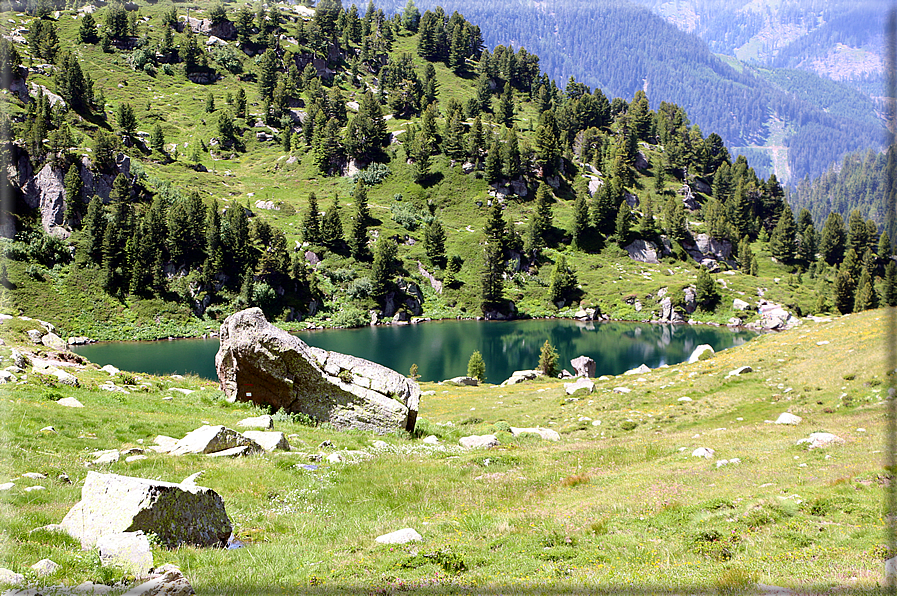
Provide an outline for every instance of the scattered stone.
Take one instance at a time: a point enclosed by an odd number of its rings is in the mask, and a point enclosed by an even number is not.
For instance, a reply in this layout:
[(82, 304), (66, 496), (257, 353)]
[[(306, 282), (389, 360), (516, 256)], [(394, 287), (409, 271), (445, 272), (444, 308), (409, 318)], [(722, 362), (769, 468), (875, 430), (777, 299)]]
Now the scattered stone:
[[(32, 367), (32, 372), (36, 374), (40, 374), (54, 377), (61, 383), (73, 387), (79, 387), (80, 384), (76, 376), (53, 366), (50, 366), (45, 368)], [(56, 403), (61, 403), (61, 399)], [(65, 398), (68, 399), (75, 399), (73, 398)]]
[(41, 331), (34, 329), (26, 331), (26, 333), (33, 344), (40, 345), (42, 344), (41, 340), (44, 334)]
[(138, 454), (136, 455), (132, 455), (125, 458), (125, 462), (128, 463), (133, 463), (133, 462), (147, 459), (147, 455)]
[(89, 471), (83, 486), (81, 499), (67, 514), (59, 526), (80, 541), (83, 548), (92, 548), (100, 537), (110, 533), (143, 531), (156, 534), (163, 546), (172, 548), (182, 544), (192, 544), (200, 546), (224, 546), (232, 530), (222, 499), (214, 490), (203, 487), (184, 488), (175, 483)]
[(120, 373), (120, 369), (119, 369), (114, 366), (110, 364), (106, 364), (108, 365), (103, 366), (100, 370), (107, 372), (110, 375), (116, 375)]
[(591, 378), (595, 376), (596, 368), (596, 362), (592, 358), (583, 355), (571, 360), (571, 365), (573, 368), (576, 376)]
[(693, 352), (689, 358), (687, 363), (695, 363), (702, 359), (702, 355), (704, 359), (705, 358), (715, 355), (715, 352), (711, 345), (706, 344), (702, 344), (697, 347)]
[(826, 447), (834, 445), (841, 445), (845, 443), (845, 440), (831, 433), (823, 432), (818, 432), (816, 433), (811, 433), (809, 437), (804, 439), (800, 439), (797, 444), (809, 443), (809, 449), (813, 449)]
[(154, 445), (148, 448), (159, 453), (168, 453), (177, 446), (178, 440), (172, 437), (161, 435), (159, 435), (154, 438)]
[(678, 398), (678, 402), (688, 403), (693, 401), (692, 398), (691, 398), (687, 396), (685, 396)]
[(15, 482), (8, 482), (6, 483), (0, 484), (0, 491), (6, 491), (11, 489), (15, 486)]
[(751, 366), (743, 366), (730, 371), (727, 375), (727, 377), (738, 376), (742, 375), (742, 374), (754, 372)]
[(342, 463), (345, 461), (345, 457), (339, 453), (334, 453), (327, 455), (326, 460), (329, 463)]
[(830, 342), (826, 340), (822, 340), (822, 341), (815, 342), (817, 346), (821, 346), (830, 344)]
[(261, 416), (246, 418), (238, 422), (237, 426), (248, 428), (258, 428), (269, 429), (273, 428), (273, 420), (272, 416), (266, 414)]
[(330, 448), (334, 448), (334, 444), (329, 440), (324, 440), (326, 441), (322, 441), (318, 446), (318, 449)]
[(636, 368), (625, 371), (622, 375), (628, 375), (645, 374), (651, 372), (651, 369), (643, 363), (643, 364)]
[(35, 480), (45, 479), (47, 477), (44, 474), (35, 472), (28, 472), (30, 473), (26, 473), (22, 474), (22, 477), (30, 479)]
[(410, 542), (415, 542), (423, 540), (422, 536), (415, 530), (411, 528), (406, 528), (379, 536), (375, 539), (377, 543), (386, 544), (404, 544)]
[(740, 462), (740, 458), (733, 458), (728, 460), (722, 459), (724, 460), (718, 460), (716, 463), (716, 468), (718, 468), (722, 467), (726, 465), (735, 464), (739, 464)]
[(173, 455), (182, 455), (190, 453), (198, 453), (209, 454), (244, 446), (259, 451), (263, 450), (259, 445), (236, 431), (220, 425), (214, 426), (205, 425), (187, 434), (169, 451)]
[(503, 387), (521, 383), (525, 381), (532, 380), (544, 374), (540, 371), (536, 370), (523, 370), (513, 372), (511, 377), (504, 381), (500, 386)]
[(120, 452), (115, 449), (97, 452), (94, 455), (95, 458), (93, 462), (95, 464), (104, 464), (113, 463), (119, 461), (120, 457)]
[(41, 338), (41, 343), (45, 346), (51, 349), (56, 350), (66, 350), (68, 346), (65, 340), (53, 333), (48, 333)]
[(788, 588), (758, 583), (756, 583), (757, 589), (761, 592), (762, 596), (785, 596), (793, 594), (795, 593)]
[(189, 395), (196, 391), (184, 388), (171, 387), (169, 390), (181, 393), (184, 395)]
[(153, 567), (153, 557), (149, 541), (142, 531), (124, 532), (106, 534), (98, 538), (96, 544), (101, 561), (106, 565), (114, 565), (124, 568), (129, 573), (139, 577), (145, 576)]
[(475, 435), (464, 437), (462, 437), (459, 441), (460, 446), (468, 449), (479, 448), (491, 448), (499, 445), (499, 441), (495, 435), (488, 434), (479, 436)]
[(85, 336), (74, 336), (67, 339), (67, 343), (70, 345), (84, 345), (92, 343), (95, 341)]
[(582, 377), (573, 382), (564, 384), (566, 395), (573, 395), (581, 390), (585, 390), (586, 393), (593, 393), (595, 385), (593, 381), (586, 377)]
[(17, 585), (24, 583), (24, 576), (5, 568), (0, 568), (0, 584)]
[(40, 485), (34, 485), (36, 486), (32, 486), (24, 488), (25, 493), (26, 492), (39, 491), (45, 490), (45, 487), (44, 487)]
[(80, 594), (98, 596), (104, 595), (112, 592), (113, 588), (104, 584), (94, 583), (90, 581), (85, 581), (71, 590), (76, 594)]
[(14, 349), (11, 352), (11, 358), (15, 366), (21, 369), (27, 369), (30, 365), (30, 359), (26, 356)]
[(740, 299), (737, 298), (733, 300), (732, 309), (742, 311), (750, 310), (751, 306), (749, 303)]
[(220, 348), (215, 359), (217, 372), (228, 401), (248, 401), (292, 412), (300, 412), (341, 429), (355, 429), (381, 432), (402, 429), (413, 431), (416, 422), (420, 393), (419, 385), (405, 376), (378, 364), (355, 357), (311, 347), (300, 339), (268, 323), (259, 308), (250, 308), (231, 315), (222, 324), (220, 332)]
[(243, 436), (255, 442), (262, 447), (263, 451), (270, 452), (277, 450), (289, 451), (291, 447), (283, 433), (278, 431), (253, 431), (244, 431)]
[(388, 450), (389, 448), (389, 444), (384, 441), (380, 440), (378, 440), (373, 442), (372, 447), (373, 449), (380, 450)]
[(511, 432), (514, 437), (519, 436), (524, 433), (530, 433), (538, 435), (542, 440), (556, 441), (560, 441), (560, 434), (552, 429), (538, 427), (530, 428), (523, 428), (511, 427)]
[(774, 423), (782, 425), (795, 425), (799, 424), (802, 420), (802, 418), (793, 414), (787, 412), (780, 414)]
[(460, 376), (454, 378), (443, 381), (443, 383), (456, 385), (463, 386), (478, 386), (479, 382), (477, 378), (466, 376)]
[(435, 445), (439, 443), (439, 442), (438, 438), (434, 435), (429, 435), (422, 440), (422, 442), (426, 444)]
[(692, 452), (692, 457), (699, 457), (707, 459), (713, 458), (715, 451), (712, 449), (704, 447), (699, 447)]
[(613, 388), (613, 392), (617, 393), (626, 394), (631, 392), (631, 389), (627, 387), (619, 386), (621, 387), (617, 387)]
[(12, 383), (17, 381), (17, 377), (11, 372), (7, 370), (0, 370), (0, 384)]
[(247, 445), (240, 446), (222, 450), (207, 454), (207, 457), (232, 457), (232, 458), (250, 455), (261, 451), (261, 448), (254, 449)]
[(37, 577), (44, 577), (54, 574), (60, 567), (60, 565), (49, 559), (45, 558), (32, 565), (30, 569), (34, 570)]
[(84, 407), (76, 398), (70, 397), (66, 397), (56, 401), (57, 404), (68, 407), (78, 408), (82, 408)]
[(134, 587), (122, 596), (191, 596), (195, 593), (191, 585), (178, 568), (170, 564), (166, 564), (156, 569), (148, 581)]

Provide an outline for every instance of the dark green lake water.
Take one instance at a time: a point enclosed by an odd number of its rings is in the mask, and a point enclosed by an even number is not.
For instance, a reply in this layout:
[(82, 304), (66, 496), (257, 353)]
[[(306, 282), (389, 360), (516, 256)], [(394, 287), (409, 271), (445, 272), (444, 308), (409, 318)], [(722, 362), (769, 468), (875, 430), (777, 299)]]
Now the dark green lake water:
[[(532, 369), (537, 366), (541, 346), (547, 338), (558, 351), (561, 366), (572, 372), (569, 360), (585, 354), (596, 361), (596, 376), (618, 374), (642, 364), (655, 368), (663, 364), (676, 364), (687, 359), (699, 344), (710, 344), (717, 351), (741, 344), (756, 336), (754, 332), (732, 330), (723, 327), (605, 322), (586, 323), (568, 320), (553, 319), (506, 322), (465, 321), (434, 322), (404, 326), (388, 326), (341, 330), (307, 331), (297, 335), (310, 345), (371, 360), (407, 375), (412, 363), (417, 363), (422, 381), (438, 381), (466, 374), (468, 360), (473, 350), (479, 350), (485, 359), (488, 383), (500, 383), (517, 370)], [(191, 373), (215, 380), (214, 358), (219, 346), (217, 338), (148, 342), (107, 342), (78, 347), (73, 350), (100, 365), (111, 364), (123, 370), (156, 374)]]

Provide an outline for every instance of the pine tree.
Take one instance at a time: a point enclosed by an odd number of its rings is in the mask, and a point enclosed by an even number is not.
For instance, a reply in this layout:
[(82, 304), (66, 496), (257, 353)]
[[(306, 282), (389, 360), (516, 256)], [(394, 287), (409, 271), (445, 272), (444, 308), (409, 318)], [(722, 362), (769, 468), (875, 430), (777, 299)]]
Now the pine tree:
[(481, 311), (486, 313), (499, 307), (503, 299), (504, 283), (503, 279), (504, 261), (500, 248), (492, 243), (487, 242), (484, 251), (484, 259), (480, 277), (481, 283)]
[(206, 93), (204, 111), (207, 113), (212, 113), (216, 110), (215, 103), (214, 94), (210, 91)]
[(841, 314), (848, 314), (852, 312), (854, 304), (855, 284), (854, 280), (849, 271), (842, 267), (837, 271), (833, 287), (832, 296), (835, 307)]
[(795, 245), (796, 227), (791, 209), (786, 206), (782, 211), (781, 215), (774, 229), (771, 237), (769, 246), (772, 256), (782, 263), (787, 264), (793, 262), (795, 255)]
[(541, 349), (539, 361), (537, 368), (540, 371), (547, 377), (552, 378), (557, 376), (559, 372), (558, 367), (558, 355), (555, 349), (551, 344), (549, 340), (546, 340)]
[(478, 379), (481, 383), (486, 381), (486, 376), (485, 363), (480, 352), (478, 351), (474, 351), (469, 358), (467, 369), (467, 376)]
[(486, 223), (484, 227), (484, 232), (486, 237), (487, 243), (497, 247), (502, 255), (506, 247), (507, 229), (506, 223), (503, 217), (503, 211), (501, 206), (497, 200), (493, 200), (492, 205), (489, 209)]
[(132, 106), (126, 102), (122, 102), (118, 107), (116, 114), (116, 120), (123, 135), (128, 136), (132, 136), (136, 130), (137, 122)]
[(859, 255), (864, 253), (867, 243), (867, 231), (866, 224), (859, 211), (855, 209), (850, 214), (848, 222), (847, 240), (846, 243), (847, 248), (853, 248), (855, 252)]
[(643, 238), (647, 239), (651, 239), (657, 236), (658, 231), (655, 222), (652, 202), (649, 196), (646, 196), (642, 202), (642, 216), (639, 220), (639, 224), (638, 235)]
[(203, 279), (206, 284), (211, 283), (215, 275), (221, 272), (223, 267), (224, 257), (223, 248), (221, 240), (221, 219), (217, 200), (207, 207), (205, 223), (205, 251), (206, 257), (203, 266)]
[(277, 80), (277, 61), (275, 52), (269, 48), (262, 55), (258, 63), (258, 73), (257, 77), (258, 83), (259, 95), (262, 100), (273, 100), (273, 93)]
[(583, 178), (577, 189), (576, 198), (573, 209), (573, 223), (571, 233), (572, 243), (573, 247), (579, 250), (583, 249), (589, 230), (589, 216), (588, 189)]
[(868, 270), (864, 266), (858, 282), (853, 311), (858, 312), (876, 308), (878, 301), (873, 282)]
[(69, 168), (64, 179), (64, 186), (65, 208), (64, 220), (68, 225), (73, 226), (74, 221), (80, 219), (83, 204), (82, 197), (83, 182), (81, 177), (80, 170), (77, 164), (72, 164)]
[(498, 110), (497, 114), (499, 123), (509, 127), (513, 124), (515, 109), (513, 97), (513, 93), (511, 87), (510, 82), (507, 82), (500, 97)]
[(685, 212), (684, 206), (679, 196), (668, 197), (664, 211), (664, 218), (666, 228), (670, 237), (676, 241), (681, 243), (687, 239), (689, 235), (687, 224), (687, 216)]
[(246, 113), (247, 101), (245, 91), (241, 86), (237, 92), (235, 99), (234, 110), (235, 108), (235, 118), (246, 118)]
[(370, 253), (367, 246), (367, 241), (368, 219), (364, 212), (360, 209), (358, 202), (356, 200), (356, 208), (352, 223), (348, 242), (352, 257), (360, 261), (364, 261), (370, 259)]
[(620, 205), (616, 219), (614, 232), (618, 245), (625, 246), (629, 241), (630, 236), (632, 212), (628, 203), (624, 200)]
[(549, 290), (549, 299), (552, 303), (556, 304), (567, 298), (568, 296), (576, 287), (577, 280), (575, 274), (568, 269), (565, 257), (561, 254), (556, 261), (550, 277)]
[(487, 183), (493, 184), (502, 179), (502, 165), (501, 146), (497, 139), (492, 145), (486, 156), (484, 177)]
[(893, 260), (888, 262), (887, 266), (885, 268), (885, 277), (883, 283), (883, 295), (882, 297), (885, 304), (891, 307), (897, 306), (897, 264)]
[(527, 234), (526, 251), (534, 253), (539, 249), (548, 246), (548, 236), (551, 231), (553, 218), (551, 202), (552, 198), (548, 185), (541, 181), (536, 194), (536, 204), (535, 211), (531, 218)]
[(880, 235), (876, 251), (876, 254), (883, 259), (889, 259), (892, 255), (892, 246), (887, 232), (885, 229)]
[(415, 5), (413, 0), (408, 0), (402, 14), (402, 24), (410, 33), (417, 33), (421, 17), (420, 11)]
[(437, 218), (425, 226), (424, 235), (424, 245), (428, 260), (433, 265), (440, 268), (444, 268), (446, 264), (445, 246), (446, 236), (443, 226)]
[(84, 44), (95, 44), (99, 39), (98, 31), (95, 19), (90, 13), (86, 13), (82, 19), (78, 33), (78, 42)]
[(561, 153), (560, 132), (556, 119), (553, 112), (549, 111), (542, 114), (540, 124), (536, 130), (535, 146), (536, 152), (536, 162), (543, 170), (543, 175), (547, 176), (554, 173), (559, 158)]
[(712, 313), (720, 299), (720, 293), (716, 282), (710, 274), (706, 267), (701, 266), (697, 275), (696, 288), (696, 300), (701, 310)]
[(802, 261), (806, 263), (812, 263), (816, 261), (817, 243), (817, 234), (811, 221), (799, 233), (799, 240), (797, 250), (797, 257)]
[(344, 240), (342, 223), (339, 214), (339, 198), (335, 193), (332, 205), (323, 218), (321, 226), (321, 241), (324, 246), (330, 250), (336, 252), (342, 247)]
[(130, 186), (127, 175), (119, 173), (114, 180), (109, 196), (110, 203), (114, 204), (128, 201), (130, 194)]
[(375, 245), (373, 261), (371, 272), (371, 297), (381, 304), (389, 290), (392, 267), (392, 261), (394, 260), (397, 250), (395, 242), (381, 235), (378, 239)]
[(106, 225), (106, 219), (105, 212), (102, 201), (98, 195), (94, 195), (89, 204), (86, 218), (83, 224), (84, 233), (82, 246), (87, 260), (96, 264), (102, 264), (102, 246)]
[(512, 180), (520, 176), (522, 172), (521, 163), (521, 158), (516, 127), (508, 128), (505, 138), (505, 142), (502, 149), (502, 173), (504, 177)]
[(827, 217), (819, 244), (819, 251), (823, 260), (831, 265), (836, 265), (841, 262), (844, 256), (846, 237), (846, 232), (843, 219), (839, 213), (831, 212)]
[(309, 210), (303, 221), (302, 234), (303, 240), (313, 246), (322, 244), (322, 232), (316, 195), (312, 192), (309, 196)]
[(164, 149), (165, 140), (163, 132), (159, 124), (155, 124), (150, 135), (149, 144), (152, 150), (162, 153)]

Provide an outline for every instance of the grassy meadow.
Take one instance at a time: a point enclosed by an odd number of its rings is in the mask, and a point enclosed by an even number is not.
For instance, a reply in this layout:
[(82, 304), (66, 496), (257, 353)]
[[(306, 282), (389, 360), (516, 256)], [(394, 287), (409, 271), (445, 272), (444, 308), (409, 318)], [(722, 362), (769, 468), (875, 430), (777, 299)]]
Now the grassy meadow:
[[(27, 575), (31, 564), (47, 556), (63, 566), (54, 576), (31, 580), (45, 585), (121, 580), (121, 570), (100, 566), (96, 552), (82, 551), (76, 540), (35, 528), (58, 522), (79, 499), (82, 483), (89, 469), (177, 482), (202, 470), (198, 483), (221, 493), (243, 549), (154, 548), (155, 564), (178, 564), (199, 594), (361, 593), (390, 594), (406, 591), (519, 594), (582, 591), (594, 592), (751, 593), (756, 582), (791, 588), (802, 593), (879, 592), (886, 549), (882, 516), (886, 378), (883, 347), (887, 311), (876, 310), (823, 322), (808, 321), (789, 331), (765, 335), (701, 361), (597, 381), (594, 393), (566, 397), (562, 380), (540, 380), (513, 386), (455, 387), (426, 383), (415, 434), (380, 435), (306, 426), (290, 416), (276, 415), (275, 428), (289, 435), (293, 451), (227, 460), (196, 455), (176, 457), (146, 451), (147, 460), (91, 466), (95, 450), (149, 447), (157, 434), (179, 437), (205, 423), (230, 426), (261, 411), (253, 405), (227, 403), (214, 383), (200, 379), (121, 374), (115, 379), (129, 394), (98, 390), (110, 376), (93, 363), (76, 372), (82, 388), (49, 385), (36, 374), (2, 391), (2, 482), (14, 481), (16, 486), (0, 494), (4, 545), (2, 566)], [(10, 345), (21, 343), (28, 324), (16, 319), (0, 322), (1, 354), (7, 363)], [(424, 541), (400, 546), (379, 545), (375, 537), (407, 526), (417, 529)], [(460, 436), (496, 433), (502, 445), (489, 450), (464, 450), (457, 446)], [(819, 430), (843, 437), (845, 444), (810, 451), (796, 442)], [(509, 427), (551, 427), (562, 435), (558, 443), (510, 435)], [(804, 418), (797, 427), (770, 424), (784, 411)], [(60, 397), (76, 397), (86, 407), (74, 410), (55, 403)], [(716, 451), (710, 460), (690, 455), (699, 446)], [(752, 372), (729, 378), (728, 372), (748, 364)], [(328, 463), (330, 453), (343, 453), (346, 462)], [(45, 480), (22, 478), (25, 472), (43, 472)], [(436, 446), (421, 441), (430, 434), (439, 438)], [(374, 449), (376, 440), (386, 441), (388, 449)], [(36, 483), (46, 490), (25, 492)], [(171, 388), (192, 389), (188, 396)]]

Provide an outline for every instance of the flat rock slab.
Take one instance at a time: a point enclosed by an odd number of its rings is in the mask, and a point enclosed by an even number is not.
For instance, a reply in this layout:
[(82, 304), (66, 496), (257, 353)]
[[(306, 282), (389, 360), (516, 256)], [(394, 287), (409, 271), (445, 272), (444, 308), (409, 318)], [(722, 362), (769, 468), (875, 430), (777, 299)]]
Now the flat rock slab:
[(261, 446), (264, 451), (271, 452), (276, 450), (289, 451), (290, 447), (289, 443), (283, 433), (278, 431), (244, 431), (243, 435)]
[(99, 537), (96, 543), (100, 558), (104, 565), (115, 565), (138, 577), (145, 576), (153, 567), (153, 557), (149, 541), (142, 531), (136, 532), (125, 532), (108, 534)]
[(78, 408), (82, 408), (85, 406), (75, 398), (71, 397), (66, 397), (56, 401), (57, 404), (68, 407)]
[(697, 347), (690, 356), (687, 363), (695, 363), (702, 359), (702, 355), (704, 358), (711, 357), (715, 354), (715, 352), (711, 345), (706, 344), (702, 344)]
[(727, 375), (727, 377), (738, 376), (744, 374), (753, 372), (753, 368), (750, 366), (743, 366), (730, 371)]
[(246, 445), (240, 446), (207, 454), (207, 457), (229, 457), (233, 458), (246, 456), (261, 452), (261, 449), (253, 449)]
[(24, 576), (5, 568), (0, 568), (0, 584), (18, 585), (24, 583)]
[(780, 414), (774, 423), (782, 425), (795, 425), (799, 424), (802, 420), (802, 418), (793, 414), (787, 412)]
[(503, 387), (510, 385), (517, 384), (530, 380), (532, 380), (544, 374), (540, 371), (536, 370), (524, 370), (513, 372), (511, 377), (504, 381), (501, 385)]
[(475, 435), (472, 436), (462, 437), (459, 441), (460, 446), (470, 449), (473, 448), (490, 448), (500, 445), (495, 435), (488, 434), (479, 436)]
[(651, 372), (651, 369), (647, 365), (643, 364), (639, 366), (639, 367), (625, 371), (622, 375), (630, 375), (645, 374)]
[(252, 308), (235, 313), (225, 320), (220, 329), (220, 348), (215, 358), (216, 368), (223, 390), (229, 401), (248, 401), (292, 412), (300, 412), (341, 429), (354, 429), (387, 432), (403, 429), (413, 431), (416, 421), (420, 395), (418, 384), (397, 372), (375, 363), (351, 356), (310, 347), (300, 339), (268, 323), (260, 309)]
[(804, 439), (800, 439), (797, 444), (809, 443), (808, 449), (814, 449), (826, 447), (834, 445), (843, 445), (845, 440), (831, 433), (823, 432), (818, 432), (816, 433), (811, 433), (809, 437)]
[(523, 428), (511, 427), (511, 431), (512, 435), (517, 436), (521, 435), (524, 433), (529, 433), (538, 435), (542, 440), (558, 441), (560, 440), (560, 436), (558, 432), (552, 429), (539, 427), (529, 428)]
[(237, 426), (243, 428), (256, 428), (269, 429), (273, 428), (273, 420), (272, 416), (266, 414), (261, 416), (246, 418), (238, 422)]
[(713, 458), (716, 452), (712, 449), (704, 447), (699, 447), (692, 452), (692, 457), (698, 457), (702, 458), (709, 459)]
[(593, 393), (595, 386), (594, 382), (587, 378), (581, 378), (576, 381), (571, 383), (565, 383), (564, 385), (566, 395), (572, 395), (584, 389), (587, 393)]
[(44, 558), (30, 567), (38, 577), (43, 577), (51, 575), (59, 569), (60, 565), (49, 559)]
[(170, 450), (170, 455), (182, 455), (194, 453), (209, 454), (232, 449), (238, 447), (250, 447), (257, 451), (262, 451), (260, 446), (237, 431), (219, 425), (213, 426), (205, 425), (187, 434)]
[(405, 528), (400, 530), (379, 536), (375, 539), (377, 543), (386, 544), (404, 544), (410, 542), (422, 541), (423, 539), (421, 535), (415, 530), (411, 528)]
[(177, 567), (169, 563), (156, 569), (149, 580), (130, 589), (124, 596), (193, 596), (195, 592), (189, 582)]
[(457, 385), (462, 386), (478, 386), (479, 382), (478, 378), (466, 376), (460, 376), (454, 378), (445, 380), (444, 383)]
[(184, 487), (175, 483), (89, 471), (83, 487), (81, 501), (70, 510), (60, 524), (61, 528), (80, 541), (83, 548), (92, 548), (101, 536), (114, 533), (143, 531), (156, 534), (163, 545), (170, 548), (183, 544), (192, 544), (200, 546), (224, 546), (233, 529), (221, 498), (214, 490), (203, 487)]

